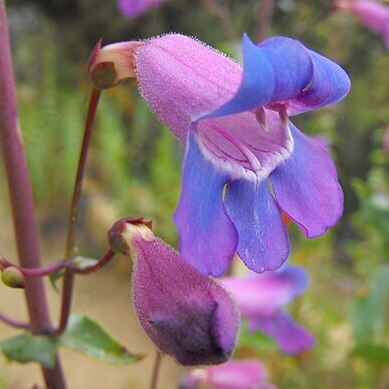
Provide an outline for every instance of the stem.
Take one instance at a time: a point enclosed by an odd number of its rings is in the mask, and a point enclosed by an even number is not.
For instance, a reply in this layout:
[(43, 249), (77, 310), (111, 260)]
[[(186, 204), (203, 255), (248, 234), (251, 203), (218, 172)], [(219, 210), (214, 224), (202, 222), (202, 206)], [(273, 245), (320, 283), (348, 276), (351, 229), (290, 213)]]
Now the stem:
[[(40, 257), (38, 228), (34, 212), (32, 193), (28, 173), (27, 166), (18, 118), (15, 87), (7, 22), (4, 0), (0, 0), (0, 46), (1, 50), (0, 59), (0, 140), (5, 166), (11, 203), (16, 241), (20, 264), (24, 267), (29, 268), (40, 267)], [(50, 332), (51, 325), (43, 281), (39, 279), (27, 279), (25, 285), (25, 294), (31, 325), (31, 331), (36, 334)], [(66, 388), (59, 361), (53, 369), (42, 367), (47, 387), (55, 389)]]
[(257, 36), (259, 42), (263, 41), (268, 36), (271, 25), (271, 21), (273, 12), (273, 0), (262, 0), (262, 3), (260, 12), (258, 29)]
[(154, 362), (152, 373), (152, 377), (150, 385), (150, 389), (157, 389), (158, 378), (160, 370), (162, 358), (162, 356), (157, 350), (156, 352), (156, 356)]
[[(90, 143), (97, 106), (101, 95), (101, 91), (93, 88), (90, 98), (86, 122), (77, 171), (70, 210), (68, 230), (65, 258), (69, 262), (76, 256), (76, 232), (83, 181), (85, 173), (87, 157)], [(63, 289), (60, 322), (56, 334), (61, 335), (66, 328), (71, 308), (73, 290), (74, 286), (74, 272), (70, 269), (66, 269), (63, 282)]]
[(1, 312), (0, 313), (0, 321), (1, 321), (10, 326), (17, 328), (26, 329), (30, 329), (30, 324), (28, 323), (19, 321), (12, 318)]
[(65, 260), (60, 260), (51, 264), (37, 268), (29, 269), (30, 268), (25, 268), (18, 266), (7, 260), (3, 257), (1, 257), (2, 261), (0, 264), (0, 270), (3, 270), (7, 268), (12, 267), (16, 268), (27, 278), (33, 278), (46, 276), (67, 266)]
[(75, 272), (75, 273), (83, 275), (87, 275), (93, 273), (97, 271), (107, 264), (116, 254), (113, 250), (109, 249), (104, 255), (95, 265), (84, 269), (77, 268), (76, 266), (72, 265), (70, 265), (69, 269)]

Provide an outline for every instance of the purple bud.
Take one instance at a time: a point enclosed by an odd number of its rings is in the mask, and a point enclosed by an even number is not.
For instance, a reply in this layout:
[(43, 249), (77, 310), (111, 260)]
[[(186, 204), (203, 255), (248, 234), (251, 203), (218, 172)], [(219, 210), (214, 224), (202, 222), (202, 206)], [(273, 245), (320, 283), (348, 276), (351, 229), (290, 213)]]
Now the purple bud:
[[(121, 233), (122, 239), (127, 245), (123, 252), (131, 253), (135, 265), (133, 275), (133, 295), (135, 308), (140, 322), (144, 330), (160, 350), (176, 359), (181, 365), (206, 365), (223, 363), (231, 357), (236, 343), (240, 320), (238, 311), (229, 293), (220, 285), (211, 279), (202, 275), (181, 259), (175, 251), (160, 239), (154, 236), (148, 226), (139, 219), (118, 221), (110, 231), (110, 236), (115, 236), (114, 232)], [(119, 248), (123, 247), (121, 243)]]

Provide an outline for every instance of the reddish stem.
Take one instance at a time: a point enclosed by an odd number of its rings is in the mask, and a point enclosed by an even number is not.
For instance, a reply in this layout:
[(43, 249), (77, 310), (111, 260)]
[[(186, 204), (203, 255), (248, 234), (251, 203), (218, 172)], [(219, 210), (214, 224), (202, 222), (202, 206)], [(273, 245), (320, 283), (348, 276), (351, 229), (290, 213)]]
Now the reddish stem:
[[(40, 267), (40, 257), (38, 227), (35, 217), (32, 194), (18, 118), (15, 87), (7, 22), (4, 0), (0, 0), (0, 46), (1, 50), (0, 61), (0, 141), (2, 149), (9, 190), (18, 252), (20, 264), (26, 268), (35, 268)], [(27, 279), (25, 285), (25, 293), (31, 325), (32, 332), (37, 334), (50, 332), (51, 326), (43, 281), (39, 279)], [(42, 367), (47, 387), (55, 389), (61, 389), (66, 387), (60, 366), (59, 361), (53, 369)]]
[[(100, 97), (101, 91), (93, 88), (90, 98), (86, 122), (85, 124), (84, 133), (79, 160), (70, 210), (68, 232), (65, 257), (67, 261), (71, 261), (76, 256), (76, 232), (82, 188), (83, 181), (85, 174), (87, 157), (91, 138), (96, 111)], [(73, 290), (74, 286), (74, 272), (68, 268), (65, 272), (63, 283), (63, 287), (60, 322), (56, 334), (61, 335), (66, 329), (71, 308)]]
[(78, 268), (72, 264), (69, 267), (72, 271), (78, 274), (85, 275), (87, 275), (93, 273), (97, 271), (106, 265), (116, 254), (113, 250), (109, 249), (104, 255), (96, 264), (90, 267), (83, 269)]
[(262, 0), (261, 8), (260, 12), (258, 29), (257, 36), (259, 42), (267, 38), (271, 25), (272, 16), (274, 7), (273, 0)]
[(29, 330), (30, 328), (30, 324), (26, 322), (22, 322), (14, 319), (1, 312), (0, 313), (0, 321), (2, 321), (4, 323), (16, 328), (27, 329)]

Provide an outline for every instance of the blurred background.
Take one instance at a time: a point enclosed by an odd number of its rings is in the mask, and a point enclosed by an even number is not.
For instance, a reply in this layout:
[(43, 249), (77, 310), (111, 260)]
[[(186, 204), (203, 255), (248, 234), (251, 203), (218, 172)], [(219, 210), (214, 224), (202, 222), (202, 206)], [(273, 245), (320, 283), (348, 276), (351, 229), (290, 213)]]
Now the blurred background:
[[(7, 5), (12, 42), (21, 122), (42, 236), (42, 247), (45, 263), (61, 258), (64, 250), (68, 210), (88, 99), (91, 88), (86, 72), (88, 57), (95, 43), (102, 37), (104, 44), (124, 40), (141, 39), (172, 31), (191, 35), (237, 58), (240, 54), (240, 37), (245, 30), (255, 42), (270, 34), (291, 36), (342, 65), (353, 80), (351, 93), (342, 103), (293, 118), (293, 122), (307, 134), (324, 136), (329, 142), (345, 194), (345, 211), (340, 223), (323, 237), (309, 241), (293, 226), (289, 226), (292, 245), (290, 262), (306, 267), (311, 276), (309, 291), (291, 305), (293, 316), (316, 336), (317, 344), (313, 350), (297, 357), (281, 355), (263, 335), (247, 343), (243, 335), (236, 355), (257, 357), (265, 362), (269, 370), (270, 380), (280, 388), (322, 389), (326, 388), (389, 389), (389, 151), (385, 150), (383, 140), (389, 121), (389, 55), (380, 36), (370, 31), (349, 15), (332, 11), (331, 2), (324, 0), (274, 0), (270, 20), (260, 16), (265, 0), (171, 0), (153, 7), (136, 19), (126, 19), (120, 14), (115, 0), (9, 0)], [(79, 251), (81, 255), (99, 258), (107, 248), (106, 231), (120, 216), (136, 215), (154, 219), (157, 234), (176, 247), (177, 235), (171, 219), (179, 194), (182, 147), (156, 119), (139, 96), (135, 83), (129, 82), (104, 92), (98, 112), (83, 199), (79, 233)], [(62, 352), (70, 388), (146, 388), (149, 380), (153, 348), (141, 331), (132, 312), (129, 289), (130, 261), (123, 256), (95, 275), (77, 278), (75, 310), (87, 312), (97, 319), (133, 352), (149, 352), (150, 356), (139, 364), (128, 366), (109, 366), (69, 351)], [(4, 171), (0, 165), (0, 248), (5, 257), (15, 258)], [(0, 389), (40, 381), (38, 367), (20, 367), (0, 359)], [(21, 318), (26, 313), (22, 293), (0, 286), (0, 309)], [(175, 388), (177, 379), (183, 370), (165, 357), (160, 388)], [(57, 315), (59, 296), (48, 284), (53, 315)], [(18, 333), (0, 324), (0, 338)]]

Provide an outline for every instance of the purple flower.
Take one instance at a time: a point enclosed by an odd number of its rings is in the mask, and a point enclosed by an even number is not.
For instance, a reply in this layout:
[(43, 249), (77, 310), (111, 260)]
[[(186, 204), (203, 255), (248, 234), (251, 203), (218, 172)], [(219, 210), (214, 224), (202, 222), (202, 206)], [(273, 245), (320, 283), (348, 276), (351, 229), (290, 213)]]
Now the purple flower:
[(311, 238), (321, 235), (331, 226), (336, 224), (343, 211), (343, 194), (338, 182), (334, 164), (326, 149), (318, 142), (303, 135), (288, 119), (287, 115), (294, 115), (338, 102), (348, 93), (350, 85), (348, 76), (338, 65), (310, 50), (295, 40), (283, 37), (269, 38), (256, 47), (245, 35), (243, 39), (243, 68), (231, 59), (196, 40), (182, 35), (170, 34), (143, 42), (130, 42), (112, 45), (93, 51), (89, 67), (90, 75), (95, 85), (113, 86), (125, 78), (136, 75), (141, 93), (156, 114), (186, 146), (181, 196), (174, 218), (179, 231), (180, 251), (182, 257), (203, 274), (223, 275), (236, 252), (248, 267), (258, 273), (279, 268), (288, 256), (289, 248), (288, 236), (281, 215), (281, 208)]
[(389, 8), (381, 3), (373, 0), (338, 0), (334, 2), (335, 8), (348, 12), (356, 17), (364, 24), (371, 29), (382, 35), (383, 38), (388, 49), (389, 49)]
[(118, 0), (118, 6), (120, 11), (122, 15), (128, 18), (134, 18), (139, 16), (150, 8), (164, 2), (165, 0)]
[(151, 224), (140, 219), (129, 218), (121, 220), (114, 224), (109, 233), (111, 247), (116, 251), (132, 256), (134, 263), (134, 267), (132, 283), (134, 304), (140, 323), (145, 331), (159, 349), (177, 360), (180, 364), (189, 366), (218, 364), (227, 361), (231, 356), (234, 349), (240, 322), (239, 313), (229, 293), (220, 285), (211, 279), (199, 273), (179, 257), (166, 243), (154, 236), (150, 228)]
[(267, 373), (265, 367), (260, 361), (248, 359), (246, 360), (238, 360), (230, 361), (219, 366), (202, 369), (197, 369), (184, 374), (180, 382), (179, 389), (196, 389), (201, 385), (205, 385), (211, 389), (276, 389), (276, 387), (268, 383), (267, 382)]
[(246, 278), (230, 277), (225, 278), (221, 281), (233, 294), (243, 317), (249, 321), (249, 329), (252, 331), (259, 331), (276, 340), (282, 352), (290, 354), (298, 354), (314, 346), (314, 338), (303, 328), (294, 322), (290, 315), (283, 309), (286, 305), (305, 291), (308, 281), (308, 277), (306, 272), (302, 267), (284, 265), (279, 271), (262, 274), (253, 274)]

